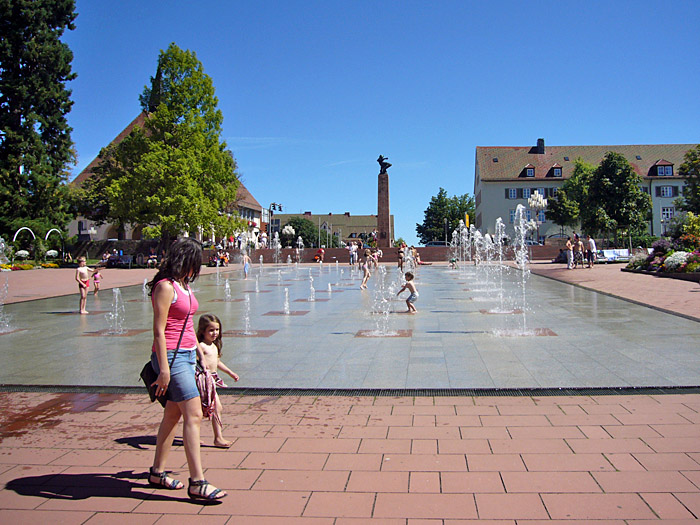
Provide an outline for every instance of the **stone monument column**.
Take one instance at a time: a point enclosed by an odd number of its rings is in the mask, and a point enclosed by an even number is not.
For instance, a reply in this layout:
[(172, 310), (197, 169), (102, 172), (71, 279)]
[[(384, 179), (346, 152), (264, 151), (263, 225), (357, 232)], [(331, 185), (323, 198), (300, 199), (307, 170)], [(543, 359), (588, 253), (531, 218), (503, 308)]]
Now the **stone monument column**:
[(378, 178), (378, 199), (377, 222), (377, 245), (381, 248), (389, 248), (391, 245), (392, 235), (390, 221), (389, 186), (389, 182), (387, 168), (391, 166), (381, 154), (378, 160), (381, 168)]

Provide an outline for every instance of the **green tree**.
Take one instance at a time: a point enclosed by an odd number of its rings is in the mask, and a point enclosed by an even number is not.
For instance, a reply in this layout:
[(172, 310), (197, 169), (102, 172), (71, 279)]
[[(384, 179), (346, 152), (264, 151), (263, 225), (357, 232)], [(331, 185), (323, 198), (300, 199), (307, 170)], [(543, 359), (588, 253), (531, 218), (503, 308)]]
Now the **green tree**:
[[(296, 247), (296, 239), (301, 235), (305, 248), (314, 247), (318, 247), (319, 235), (319, 230), (313, 222), (302, 217), (292, 217), (282, 226), (291, 225), (295, 231), (295, 238), (291, 243), (293, 247)], [(333, 236), (327, 236), (326, 231), (321, 231), (320, 234), (321, 244), (326, 245), (326, 247), (338, 247), (339, 243), (337, 237)], [(326, 241), (330, 239), (330, 244)]]
[(458, 225), (460, 220), (464, 220), (465, 214), (469, 214), (470, 224), (474, 222), (475, 207), (474, 198), (466, 194), (459, 196), (448, 197), (446, 191), (440, 187), (437, 196), (432, 197), (428, 206), (424, 213), (424, 220), (422, 224), (416, 224), (416, 232), (422, 244), (436, 240), (444, 240), (447, 232), (448, 236)]
[(75, 7), (73, 0), (0, 0), (0, 235), (9, 235), (20, 226), (30, 226), (38, 235), (54, 227), (64, 228), (70, 218), (66, 184), (68, 166), (74, 163), (75, 157), (66, 116), (71, 109), (70, 90), (66, 89), (66, 83), (77, 76), (71, 70), (72, 52), (60, 39), (66, 29), (74, 29)]
[(681, 208), (686, 211), (690, 211), (696, 214), (700, 214), (700, 144), (689, 150), (684, 157), (684, 161), (680, 166), (678, 170), (678, 174), (686, 178), (686, 184), (683, 189), (682, 194), (683, 198), (681, 203)]
[(556, 196), (548, 198), (548, 205), (546, 213), (546, 218), (563, 227), (567, 226), (574, 227), (579, 224), (581, 209), (585, 204), (588, 194), (588, 188), (592, 174), (595, 169), (594, 165), (586, 163), (580, 157), (575, 160), (574, 166), (574, 170), (570, 178), (568, 178), (557, 192)]
[(582, 228), (587, 232), (613, 232), (617, 244), (619, 234), (624, 233), (631, 234), (645, 228), (651, 206), (651, 197), (642, 191), (641, 186), (642, 180), (640, 175), (636, 173), (623, 155), (609, 151), (599, 165), (592, 174), (585, 203), (581, 208)]
[(238, 185), (235, 160), (221, 137), (223, 120), (211, 78), (204, 73), (202, 65), (194, 52), (183, 50), (173, 43), (160, 53), (156, 75), (140, 97), (142, 108), (148, 115), (143, 129), (135, 128), (129, 136), (117, 145), (103, 150), (100, 163), (91, 182), (85, 185), (86, 201), (96, 211), (89, 217), (95, 220), (110, 221), (122, 226), (127, 223), (160, 226), (163, 240), (184, 232), (194, 233), (201, 227), (207, 232), (213, 227), (218, 236), (228, 236), (245, 226), (238, 216), (235, 202)]

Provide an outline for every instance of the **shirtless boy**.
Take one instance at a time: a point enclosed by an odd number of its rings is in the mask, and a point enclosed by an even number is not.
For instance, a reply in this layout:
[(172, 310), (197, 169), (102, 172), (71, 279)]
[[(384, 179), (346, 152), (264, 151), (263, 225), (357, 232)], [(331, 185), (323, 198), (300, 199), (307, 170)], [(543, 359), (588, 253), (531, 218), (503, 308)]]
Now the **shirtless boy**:
[(95, 271), (87, 267), (85, 257), (82, 256), (78, 258), (78, 267), (76, 270), (75, 279), (78, 283), (80, 296), (79, 305), (79, 314), (88, 314), (86, 307), (87, 295), (90, 284), (90, 273)]

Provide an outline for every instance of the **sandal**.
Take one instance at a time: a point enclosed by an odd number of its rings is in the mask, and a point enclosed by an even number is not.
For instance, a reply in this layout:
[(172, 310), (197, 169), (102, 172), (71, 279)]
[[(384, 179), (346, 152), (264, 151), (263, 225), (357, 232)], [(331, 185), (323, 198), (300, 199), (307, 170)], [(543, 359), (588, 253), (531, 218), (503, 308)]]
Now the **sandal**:
[[(159, 473), (155, 471), (153, 467), (150, 467), (149, 472), (149, 486), (160, 487), (170, 490), (176, 490), (184, 488), (184, 484), (179, 480), (168, 477), (168, 473), (165, 471)], [(154, 482), (152, 478), (157, 478), (158, 480)]]
[[(216, 488), (207, 494), (207, 489), (210, 485), (206, 479), (193, 481), (190, 477), (189, 481), (188, 494), (189, 498), (193, 500), (214, 501), (221, 499), (227, 495), (227, 494), (220, 489)], [(197, 487), (197, 494), (191, 491), (193, 487)]]

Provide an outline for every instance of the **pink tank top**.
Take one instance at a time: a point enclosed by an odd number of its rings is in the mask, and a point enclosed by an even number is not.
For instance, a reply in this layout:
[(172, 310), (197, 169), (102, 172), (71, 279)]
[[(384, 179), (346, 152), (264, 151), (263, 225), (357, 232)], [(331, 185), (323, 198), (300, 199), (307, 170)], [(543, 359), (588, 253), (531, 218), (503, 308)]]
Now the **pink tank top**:
[[(176, 281), (172, 281), (174, 292), (174, 297), (168, 312), (165, 329), (166, 350), (175, 350), (178, 346), (178, 341), (182, 332), (183, 325), (189, 309), (190, 313), (184, 333), (179, 348), (184, 349), (192, 349), (196, 347), (197, 341), (193, 323), (193, 318), (198, 308), (198, 301), (188, 286), (189, 293), (182, 288)], [(155, 342), (151, 350), (155, 352)], [(157, 286), (164, 280), (162, 280), (155, 284)]]

